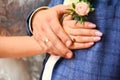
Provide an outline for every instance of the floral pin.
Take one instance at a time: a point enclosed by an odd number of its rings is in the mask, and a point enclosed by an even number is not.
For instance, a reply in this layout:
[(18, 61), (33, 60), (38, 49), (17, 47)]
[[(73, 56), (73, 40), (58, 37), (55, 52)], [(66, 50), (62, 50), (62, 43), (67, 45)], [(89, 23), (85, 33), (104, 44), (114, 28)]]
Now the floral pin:
[(94, 11), (94, 9), (91, 4), (90, 1), (91, 0), (79, 0), (79, 1), (75, 3), (76, 2), (72, 3), (72, 8), (71, 9), (67, 9), (69, 15), (70, 15), (74, 16), (72, 17), (78, 20), (77, 22), (80, 21), (78, 22), (82, 23), (86, 20), (89, 13)]

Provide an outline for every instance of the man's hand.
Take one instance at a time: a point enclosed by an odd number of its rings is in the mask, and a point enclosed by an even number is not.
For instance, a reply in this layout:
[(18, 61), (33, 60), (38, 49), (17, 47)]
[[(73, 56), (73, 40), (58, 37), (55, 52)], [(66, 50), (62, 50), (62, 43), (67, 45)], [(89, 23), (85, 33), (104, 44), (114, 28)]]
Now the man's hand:
[(33, 35), (36, 40), (37, 40), (40, 45), (43, 44), (41, 45), (45, 44), (44, 45), (43, 47), (45, 51), (51, 54), (58, 55), (66, 58), (70, 58), (72, 57), (72, 53), (71, 50), (68, 49), (68, 48), (72, 43), (71, 39), (69, 37), (64, 31), (61, 25), (59, 20), (63, 15), (64, 14), (66, 13), (67, 6), (59, 5), (52, 8), (48, 8), (50, 9), (40, 11), (35, 14), (32, 21)]

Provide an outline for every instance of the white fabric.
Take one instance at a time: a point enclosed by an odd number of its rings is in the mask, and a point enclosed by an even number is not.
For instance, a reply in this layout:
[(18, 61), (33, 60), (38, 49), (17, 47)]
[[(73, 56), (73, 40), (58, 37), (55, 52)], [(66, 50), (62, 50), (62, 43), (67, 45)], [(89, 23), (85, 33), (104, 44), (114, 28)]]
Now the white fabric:
[(64, 0), (64, 5), (70, 5), (70, 4), (79, 2), (79, 0)]
[(48, 60), (45, 66), (44, 71), (42, 76), (42, 80), (51, 80), (52, 76), (53, 69), (56, 63), (60, 58), (60, 56), (57, 56), (51, 55)]

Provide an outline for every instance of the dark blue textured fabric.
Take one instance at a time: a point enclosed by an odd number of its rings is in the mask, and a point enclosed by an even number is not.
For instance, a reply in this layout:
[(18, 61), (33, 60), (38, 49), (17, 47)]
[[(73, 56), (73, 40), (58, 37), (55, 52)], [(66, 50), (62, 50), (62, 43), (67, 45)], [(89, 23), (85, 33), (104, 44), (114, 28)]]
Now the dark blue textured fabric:
[(28, 16), (27, 15), (26, 25), (26, 29), (27, 35), (32, 36), (32, 34), (29, 28), (29, 21), (30, 17), (32, 14), (34, 10), (33, 11), (32, 10)]
[[(95, 12), (90, 14), (89, 17), (89, 21), (90, 21), (96, 24), (98, 29), (104, 34), (101, 41), (97, 43), (92, 47), (88, 49), (80, 50), (75, 50), (74, 52), (75, 56), (74, 58), (70, 60), (64, 59), (59, 60), (54, 69), (53, 73), (52, 80), (120, 80), (120, 0), (92, 0), (92, 1), (94, 4), (95, 8)], [(52, 0), (50, 6), (53, 6), (58, 4), (59, 3), (64, 2), (61, 0)]]
[(51, 7), (59, 4), (63, 4), (64, 0), (49, 0), (51, 1), (49, 5), (47, 6)]

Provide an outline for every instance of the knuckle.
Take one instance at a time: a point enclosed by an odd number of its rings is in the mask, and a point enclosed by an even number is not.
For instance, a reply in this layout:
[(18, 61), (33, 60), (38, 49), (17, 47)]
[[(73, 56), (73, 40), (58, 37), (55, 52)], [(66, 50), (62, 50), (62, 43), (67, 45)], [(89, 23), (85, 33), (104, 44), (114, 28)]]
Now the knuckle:
[(60, 47), (56, 45), (60, 44), (59, 40), (58, 40), (54, 37), (53, 36), (51, 43), (52, 41), (52, 45), (56, 47)]
[(55, 32), (58, 36), (60, 33), (60, 29), (61, 29), (58, 25), (55, 29)]
[(86, 48), (88, 48), (92, 45), (86, 44), (85, 43), (83, 47)]
[[(61, 27), (57, 25), (53, 25), (52, 28), (56, 35), (59, 35), (61, 31)], [(52, 24), (53, 24), (53, 23), (52, 22)]]
[(78, 31), (80, 35), (83, 35), (86, 31), (81, 29)]
[(50, 50), (48, 51), (52, 50), (53, 45), (50, 43), (47, 45), (47, 50)]
[(82, 42), (85, 42), (85, 40), (82, 36), (78, 36), (72, 39), (75, 41)]
[(78, 36), (77, 40), (84, 41), (84, 39), (85, 38)]
[(57, 54), (62, 57), (66, 56), (62, 53)]
[(60, 56), (61, 55), (63, 57), (67, 56), (66, 55), (66, 53), (65, 52), (61, 52)]
[(46, 52), (49, 52), (49, 48), (46, 46), (42, 49)]
[(63, 49), (63, 45), (58, 41), (55, 41), (54, 46), (61, 50)]
[(46, 21), (49, 23), (51, 23), (53, 20), (51, 16), (47, 16), (49, 17), (46, 17)]
[(80, 27), (81, 29), (83, 26), (84, 25), (78, 22), (76, 22), (75, 25)]
[(96, 41), (94, 37), (90, 37), (89, 40), (92, 41)]
[(55, 45), (58, 46), (61, 56), (65, 56), (68, 51), (65, 47), (60, 45), (61, 44), (57, 45), (59, 44)]
[(60, 54), (62, 55), (60, 56), (65, 57), (66, 55), (66, 53), (64, 52)]
[(88, 48), (92, 45), (87, 44), (89, 43), (85, 43), (81, 46), (84, 48)]
[(88, 27), (89, 23), (90, 22), (84, 22), (83, 26), (84, 25), (86, 27)]
[(87, 31), (89, 35), (93, 36), (95, 33), (94, 31), (90, 29), (90, 30)]
[(63, 26), (67, 26), (68, 24), (68, 22), (64, 20), (62, 24)]
[(59, 54), (57, 50), (57, 55), (62, 56), (60, 57), (65, 57), (65, 52), (63, 51), (62, 53), (60, 50)]
[(51, 40), (49, 40), (48, 45), (49, 48), (52, 48), (54, 44), (53, 43)]
[(94, 41), (94, 37), (86, 37), (86, 39), (85, 37), (86, 41)]
[(95, 37), (96, 35), (98, 31), (99, 30), (93, 30), (92, 32)]

